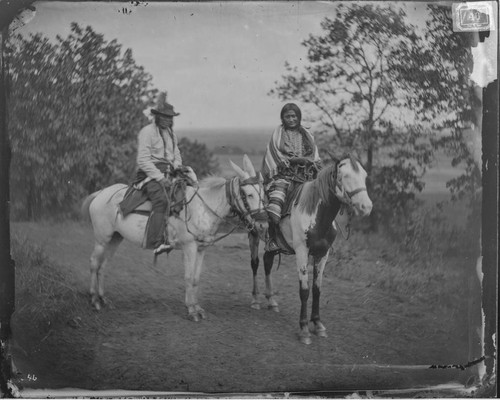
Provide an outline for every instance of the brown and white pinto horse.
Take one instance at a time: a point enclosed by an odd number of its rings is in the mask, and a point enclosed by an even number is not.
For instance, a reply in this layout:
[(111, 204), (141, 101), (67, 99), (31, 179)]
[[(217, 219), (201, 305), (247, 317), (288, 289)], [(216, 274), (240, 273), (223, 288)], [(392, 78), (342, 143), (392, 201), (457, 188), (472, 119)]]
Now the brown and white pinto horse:
[[(206, 247), (213, 243), (215, 235), (221, 223), (232, 213), (238, 215), (249, 229), (267, 229), (267, 214), (264, 207), (264, 194), (261, 174), (257, 175), (249, 158), (244, 155), (244, 170), (230, 162), (238, 176), (230, 179), (213, 176), (201, 181), (198, 188), (187, 186), (186, 191), (186, 202), (178, 217), (171, 216), (168, 221), (169, 238), (174, 247), (182, 250), (186, 284), (185, 301), (189, 318), (195, 321), (205, 318), (205, 312), (198, 303), (198, 290), (201, 271)], [(115, 184), (87, 197), (82, 206), (82, 212), (90, 216), (93, 228), (95, 244), (90, 260), (90, 285), (91, 303), (98, 310), (105, 304), (103, 267), (107, 264), (124, 238), (141, 247), (148, 219), (147, 215), (132, 213), (125, 217), (121, 214), (119, 206), (128, 187), (123, 184)], [(145, 206), (151, 210), (151, 203), (147, 202)]]
[[(319, 310), (320, 306), (319, 301), (324, 268), (328, 258), (330, 249), (336, 236), (336, 230), (333, 223), (342, 203), (346, 204), (353, 209), (356, 215), (368, 216), (372, 209), (372, 202), (368, 195), (365, 182), (367, 174), (360, 163), (353, 157), (349, 155), (320, 170), (315, 180), (304, 183), (298, 198), (293, 204), (290, 215), (283, 218), (280, 223), (280, 228), (287, 243), (295, 252), (297, 269), (300, 286), (300, 295), (301, 307), (299, 324), (300, 328), (299, 337), (301, 342), (305, 344), (311, 343), (307, 312), (307, 306), (310, 290), (308, 281), (311, 268), (313, 273), (312, 302), (311, 320), (314, 325), (312, 331), (319, 336), (326, 337), (326, 327), (321, 323)], [(257, 232), (249, 232), (249, 239), (251, 254), (251, 265), (253, 273), (253, 295), (252, 308), (260, 308), (258, 297), (257, 272), (259, 264), (258, 252), (259, 236)], [(278, 305), (274, 296), (271, 277), (271, 271), (275, 253), (265, 252), (263, 256), (266, 280), (266, 294), (270, 308), (278, 312)]]

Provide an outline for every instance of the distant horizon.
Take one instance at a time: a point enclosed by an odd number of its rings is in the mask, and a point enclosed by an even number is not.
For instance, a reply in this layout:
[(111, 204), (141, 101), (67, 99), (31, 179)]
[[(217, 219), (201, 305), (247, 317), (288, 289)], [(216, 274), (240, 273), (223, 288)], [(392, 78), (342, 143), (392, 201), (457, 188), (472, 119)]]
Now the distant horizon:
[[(210, 127), (212, 126), (204, 127), (176, 127), (174, 122), (174, 130), (177, 134), (192, 131), (200, 132), (205, 131), (213, 133), (214, 131), (218, 131), (222, 133), (227, 133), (232, 132), (236, 134), (242, 134), (247, 133), (250, 131), (254, 132), (261, 131), (264, 133), (268, 133), (270, 137), (271, 133), (280, 125), (279, 121), (278, 123), (259, 126), (228, 126)], [(312, 124), (305, 124), (304, 126), (314, 134), (314, 129), (309, 126)]]
[(239, 126), (235, 126), (205, 127), (184, 127), (176, 128), (174, 124), (174, 131), (177, 133), (183, 133), (191, 131), (203, 132), (204, 131), (212, 133), (215, 131), (219, 131), (222, 133), (226, 133), (243, 134), (249, 131), (253, 131), (255, 132), (259, 131), (268, 132), (270, 136), (275, 126), (257, 126), (251, 127), (253, 126), (248, 127), (244, 126), (243, 127)]

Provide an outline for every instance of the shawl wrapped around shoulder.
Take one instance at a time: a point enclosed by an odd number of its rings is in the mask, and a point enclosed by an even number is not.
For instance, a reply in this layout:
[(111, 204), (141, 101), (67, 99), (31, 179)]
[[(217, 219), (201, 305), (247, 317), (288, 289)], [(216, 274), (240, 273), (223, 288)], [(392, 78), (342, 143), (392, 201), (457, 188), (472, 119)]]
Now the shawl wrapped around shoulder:
[[(284, 164), (291, 158), (285, 151), (284, 136), (283, 134), (284, 130), (282, 124), (275, 129), (267, 146), (262, 164), (261, 171), (262, 174), (266, 183), (274, 177), (278, 172), (279, 167)], [(309, 142), (309, 145), (312, 150), (311, 160), (316, 162), (320, 161), (319, 153), (313, 137), (305, 128), (300, 127), (300, 129), (303, 134), (303, 138)]]

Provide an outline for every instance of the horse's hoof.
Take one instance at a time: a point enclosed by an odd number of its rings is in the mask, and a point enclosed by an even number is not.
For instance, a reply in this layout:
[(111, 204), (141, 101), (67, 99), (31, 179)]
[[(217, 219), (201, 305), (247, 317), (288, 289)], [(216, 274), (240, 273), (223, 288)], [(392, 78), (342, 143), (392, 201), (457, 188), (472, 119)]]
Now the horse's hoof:
[(206, 319), (206, 314), (204, 310), (200, 310), (199, 312), (198, 310), (198, 316), (202, 319)]
[(269, 309), (273, 311), (278, 313), (279, 311), (279, 306), (277, 305), (269, 305), (268, 308)]
[(326, 329), (322, 330), (316, 330), (313, 332), (317, 335), (316, 336), (320, 337), (324, 337), (324, 338), (328, 337), (327, 332), (326, 334)]
[(260, 303), (255, 302), (257, 303), (253, 303), (251, 304), (251, 308), (252, 308), (256, 310), (260, 310), (261, 308), (261, 307)]
[(96, 295), (91, 295), (90, 302), (92, 308), (97, 311), (100, 311), (101, 307), (99, 297)]
[(320, 322), (318, 320), (318, 322), (314, 324), (314, 325), (310, 331), (314, 334), (319, 337), (327, 337), (326, 329), (324, 325)]
[(199, 319), (198, 313), (192, 313), (188, 314), (188, 319), (194, 322), (199, 322), (200, 318)]
[(312, 343), (312, 339), (309, 337), (300, 337), (300, 342), (306, 345), (310, 345)]

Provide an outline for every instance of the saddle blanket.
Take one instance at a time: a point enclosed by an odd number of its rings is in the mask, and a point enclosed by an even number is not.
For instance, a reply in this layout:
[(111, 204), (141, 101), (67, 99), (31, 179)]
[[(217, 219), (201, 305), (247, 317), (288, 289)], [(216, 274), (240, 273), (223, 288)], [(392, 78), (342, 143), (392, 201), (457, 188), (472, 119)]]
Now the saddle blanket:
[[(284, 204), (282, 209), (281, 218), (282, 219), (290, 215), (291, 213), (292, 206), (296, 204), (304, 185), (302, 182), (298, 182), (292, 181), (288, 187), (285, 198)], [(288, 255), (294, 255), (295, 253), (294, 249), (288, 244), (283, 235), (283, 234), (279, 228), (276, 233), (275, 238), (276, 242), (280, 248), (279, 252)]]
[[(128, 187), (123, 200), (119, 205), (123, 216), (125, 217), (131, 213), (149, 214), (152, 208), (152, 204), (144, 191), (137, 189), (132, 185)], [(169, 216), (174, 215), (178, 215), (184, 206), (186, 190), (186, 181), (182, 179), (174, 180), (173, 187), (170, 198), (170, 212)]]

